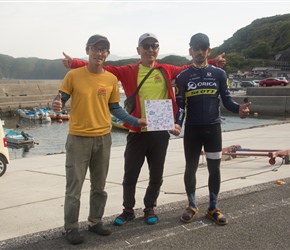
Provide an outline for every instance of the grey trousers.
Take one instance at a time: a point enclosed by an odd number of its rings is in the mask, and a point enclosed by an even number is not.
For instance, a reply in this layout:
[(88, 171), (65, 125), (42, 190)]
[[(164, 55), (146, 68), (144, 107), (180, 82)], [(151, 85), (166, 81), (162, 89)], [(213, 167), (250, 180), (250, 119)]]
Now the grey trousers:
[(107, 199), (107, 194), (104, 190), (109, 166), (110, 153), (112, 141), (111, 138), (111, 134), (97, 137), (86, 137), (71, 135), (67, 135), (66, 148), (66, 186), (64, 210), (64, 224), (65, 230), (70, 230), (74, 228), (78, 228), (78, 222), (80, 207), (80, 200), (82, 187), (86, 176), (87, 170), (89, 167), (90, 175), (91, 188), (90, 191), (90, 207), (88, 221), (97, 223), (101, 221), (104, 211)]

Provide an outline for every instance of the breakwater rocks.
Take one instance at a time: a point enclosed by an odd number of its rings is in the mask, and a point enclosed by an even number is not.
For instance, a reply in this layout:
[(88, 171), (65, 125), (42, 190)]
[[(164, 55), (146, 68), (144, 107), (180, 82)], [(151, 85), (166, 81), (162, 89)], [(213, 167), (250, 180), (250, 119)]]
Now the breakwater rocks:
[[(48, 108), (51, 104), (57, 93), (62, 82), (62, 80), (0, 80), (0, 114), (3, 116), (17, 113), (18, 107), (30, 109), (37, 106)], [(245, 91), (238, 91), (232, 93), (232, 99), (238, 103), (244, 103), (245, 99), (252, 102), (252, 104), (250, 108), (251, 112), (256, 112), (262, 115), (290, 115), (290, 85), (284, 87), (280, 86), (274, 87), (254, 87), (246, 88)], [(70, 110), (70, 101), (68, 101), (66, 105), (66, 109)], [(221, 110), (225, 112), (227, 111), (221, 103)]]

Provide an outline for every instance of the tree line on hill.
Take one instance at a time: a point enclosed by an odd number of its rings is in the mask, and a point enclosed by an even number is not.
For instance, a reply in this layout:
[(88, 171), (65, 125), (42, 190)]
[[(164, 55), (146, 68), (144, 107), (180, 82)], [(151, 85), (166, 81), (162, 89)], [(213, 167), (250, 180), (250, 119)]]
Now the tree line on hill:
[[(223, 52), (227, 53), (226, 54), (227, 63), (224, 69), (229, 73), (233, 73), (242, 68), (267, 67), (274, 67), (276, 62), (275, 57), (276, 54), (290, 49), (290, 14), (268, 17), (255, 20), (249, 25), (236, 31), (232, 37), (224, 41), (221, 46), (213, 48), (211, 55), (212, 58)], [(43, 79), (48, 80), (63, 79), (68, 70), (62, 64), (61, 59), (53, 60), (34, 58), (16, 58), (6, 55), (0, 54), (0, 79)], [(190, 60), (182, 56), (170, 55), (156, 61), (159, 63), (164, 63), (179, 66), (190, 63)], [(107, 61), (105, 65), (121, 66), (127, 64), (133, 64), (139, 61), (139, 59), (134, 58), (115, 61)], [(287, 62), (290, 63), (289, 57)]]

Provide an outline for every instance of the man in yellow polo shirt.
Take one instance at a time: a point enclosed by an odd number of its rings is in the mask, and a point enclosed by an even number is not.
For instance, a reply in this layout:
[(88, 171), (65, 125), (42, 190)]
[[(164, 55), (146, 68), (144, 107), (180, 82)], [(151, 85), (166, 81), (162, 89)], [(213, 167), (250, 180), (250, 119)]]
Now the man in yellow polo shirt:
[(126, 113), (119, 105), (120, 97), (117, 78), (102, 67), (109, 54), (110, 44), (106, 37), (99, 35), (95, 35), (89, 38), (86, 48), (86, 52), (89, 57), (89, 62), (87, 66), (72, 70), (67, 73), (61, 86), (58, 95), (53, 103), (53, 111), (60, 113), (67, 100), (71, 97), (71, 105), (69, 127), (69, 132), (66, 143), (66, 189), (64, 211), (64, 216), (66, 235), (70, 244), (78, 244), (84, 242), (84, 237), (78, 232), (78, 221), (80, 205), (80, 199), (82, 187), (89, 167), (91, 184), (90, 197), (90, 209), (88, 219), (89, 223), (88, 230), (103, 236), (111, 235), (111, 231), (103, 226), (102, 219), (108, 194), (104, 191), (109, 165), (110, 153), (112, 141), (110, 132), (111, 124), (111, 113), (119, 119), (136, 127), (147, 126), (146, 119), (138, 119)]

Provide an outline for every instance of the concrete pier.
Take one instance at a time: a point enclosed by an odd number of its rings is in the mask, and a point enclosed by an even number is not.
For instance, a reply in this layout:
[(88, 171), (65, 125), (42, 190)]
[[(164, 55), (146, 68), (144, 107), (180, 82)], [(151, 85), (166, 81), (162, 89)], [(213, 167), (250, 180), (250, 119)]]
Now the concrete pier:
[[(29, 109), (37, 106), (46, 107), (50, 107), (53, 99), (54, 99), (63, 80), (0, 80), (0, 112), (3, 116), (6, 112), (10, 113), (17, 112), (19, 107)], [(244, 92), (240, 93), (233, 93), (232, 98), (239, 103), (244, 103), (245, 98), (252, 102), (251, 111), (264, 115), (290, 115), (290, 86), (289, 86), (265, 87), (258, 87), (246, 88)], [(66, 105), (66, 109), (70, 109), (70, 101), (68, 101)], [(221, 109), (226, 111), (222, 104), (221, 105)]]
[[(200, 163), (197, 173), (197, 202), (200, 213), (192, 223), (182, 223), (179, 219), (187, 205), (187, 201), (183, 179), (185, 163), (182, 138), (170, 140), (167, 152), (163, 179), (163, 183), (155, 210), (161, 220), (155, 225), (147, 225), (143, 219), (143, 198), (149, 181), (148, 166), (146, 162), (142, 168), (136, 188), (136, 219), (121, 227), (113, 226), (113, 219), (122, 212), (122, 190), (124, 155), (125, 146), (113, 147), (111, 154), (110, 167), (106, 184), (106, 189), (108, 196), (103, 222), (114, 232), (109, 237), (103, 237), (87, 231), (87, 218), (89, 211), (90, 181), (88, 172), (82, 191), (80, 217), (80, 229), (86, 239), (85, 243), (75, 248), (69, 244), (63, 234), (63, 210), (65, 190), (65, 154), (50, 155), (24, 158), (12, 160), (8, 166), (7, 171), (0, 179), (1, 198), (0, 209), (0, 249), (19, 249), (23, 250), (42, 249), (99, 249), (104, 250), (123, 249), (198, 249), (203, 250), (208, 249), (237, 250), (252, 249), (258, 250), (290, 249), (289, 230), (290, 217), (287, 215), (290, 207), (289, 191), (290, 187), (290, 165), (281, 157), (277, 157), (274, 165), (269, 164), (269, 157), (244, 155), (221, 162), (222, 183), (219, 198), (219, 206), (229, 221), (229, 225), (222, 227), (216, 225), (205, 217), (205, 213), (208, 203), (208, 172), (205, 157), (201, 156)], [(243, 148), (271, 150), (284, 150), (289, 149), (289, 123), (280, 124), (227, 132), (223, 132), (223, 147), (240, 144)], [(277, 185), (277, 180), (284, 181), (286, 185)], [(209, 236), (215, 237), (208, 241)]]

